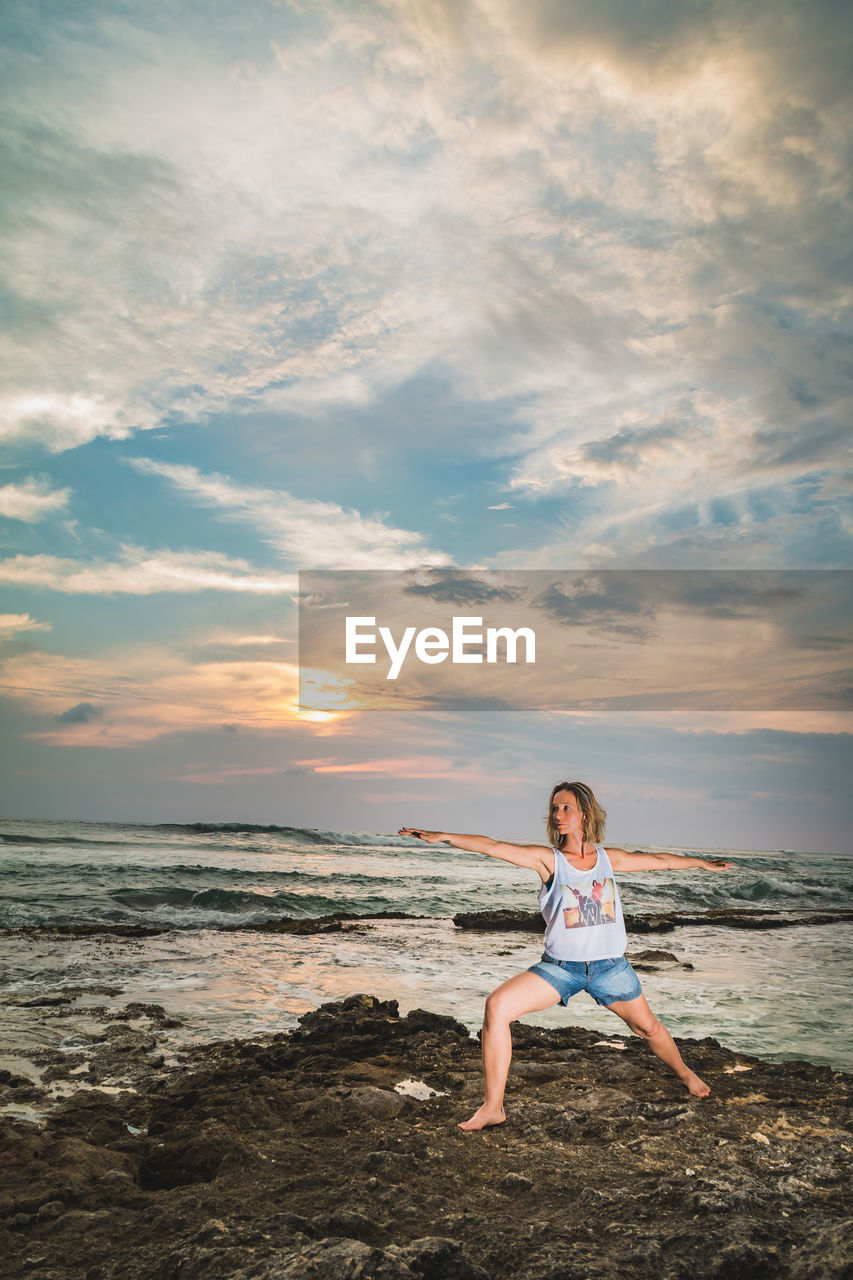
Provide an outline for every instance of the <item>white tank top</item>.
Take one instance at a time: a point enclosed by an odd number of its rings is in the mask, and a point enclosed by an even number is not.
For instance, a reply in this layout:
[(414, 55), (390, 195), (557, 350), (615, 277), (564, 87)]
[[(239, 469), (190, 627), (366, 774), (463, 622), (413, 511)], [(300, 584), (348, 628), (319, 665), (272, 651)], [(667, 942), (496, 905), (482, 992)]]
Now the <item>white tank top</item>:
[(553, 878), (539, 890), (538, 900), (545, 922), (545, 949), (548, 954), (559, 960), (590, 961), (619, 957), (625, 953), (627, 939), (620, 898), (611, 864), (604, 847), (596, 845), (597, 859), (592, 869), (582, 871), (573, 867), (559, 849), (554, 849), (555, 869)]

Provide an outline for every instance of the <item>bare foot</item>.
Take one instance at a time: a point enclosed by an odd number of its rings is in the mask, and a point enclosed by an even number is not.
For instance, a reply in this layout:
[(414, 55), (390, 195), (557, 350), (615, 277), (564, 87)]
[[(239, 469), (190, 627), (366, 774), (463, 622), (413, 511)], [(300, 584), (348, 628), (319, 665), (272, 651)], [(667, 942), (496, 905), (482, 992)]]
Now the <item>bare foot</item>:
[(500, 1107), (496, 1109), (488, 1107), (484, 1103), (474, 1114), (470, 1119), (459, 1124), (459, 1128), (465, 1131), (476, 1131), (504, 1123), (506, 1118), (504, 1108)]
[(709, 1095), (711, 1091), (709, 1086), (703, 1081), (694, 1072), (688, 1072), (687, 1076), (681, 1078), (691, 1094), (697, 1097), (705, 1097)]

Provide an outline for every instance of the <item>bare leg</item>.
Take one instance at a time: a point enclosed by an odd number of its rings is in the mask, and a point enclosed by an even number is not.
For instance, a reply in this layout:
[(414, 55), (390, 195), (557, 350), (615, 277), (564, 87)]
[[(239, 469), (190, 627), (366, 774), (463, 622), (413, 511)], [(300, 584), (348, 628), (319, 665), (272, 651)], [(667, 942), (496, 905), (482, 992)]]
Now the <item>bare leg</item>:
[(503, 1100), (512, 1051), (510, 1023), (524, 1014), (542, 1010), (560, 1002), (560, 995), (546, 980), (536, 974), (524, 972), (508, 980), (491, 993), (486, 1002), (482, 1034), (482, 1050), (485, 1081), (484, 1103), (469, 1120), (458, 1125), (462, 1130), (471, 1131), (503, 1123), (505, 1119)]
[(674, 1071), (693, 1096), (704, 1097), (710, 1093), (710, 1087), (686, 1066), (672, 1037), (651, 1011), (645, 997), (641, 995), (632, 1000), (615, 1002), (607, 1007), (624, 1020), (633, 1032), (642, 1037), (655, 1055)]

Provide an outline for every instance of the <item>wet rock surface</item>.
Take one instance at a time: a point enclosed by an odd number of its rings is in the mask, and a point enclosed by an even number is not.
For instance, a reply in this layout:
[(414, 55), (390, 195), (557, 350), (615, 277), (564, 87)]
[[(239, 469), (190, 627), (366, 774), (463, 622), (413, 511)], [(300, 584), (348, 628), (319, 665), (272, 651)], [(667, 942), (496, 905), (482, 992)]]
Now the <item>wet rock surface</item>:
[[(480, 1100), (479, 1044), (458, 1021), (422, 1010), (400, 1018), (396, 1004), (356, 995), (310, 1012), (293, 1033), (189, 1048), (168, 1066), (152, 1046), (165, 1015), (154, 1006), (134, 1006), (115, 1020), (87, 1066), (85, 1088), (55, 1105), (42, 1125), (14, 1120), (1, 1121), (0, 1228), (4, 1275), (82, 1280), (508, 1280), (848, 1280), (853, 1274), (849, 1192), (853, 1146), (848, 1109), (850, 1077), (803, 1062), (772, 1064), (728, 1051), (712, 1040), (681, 1042), (684, 1056), (713, 1089), (710, 1099), (695, 1100), (638, 1041), (569, 1027), (553, 1030), (517, 1024), (505, 1125), (475, 1134), (456, 1129)], [(124, 1064), (131, 1084), (112, 1093), (96, 1086)], [(402, 1081), (420, 1081), (436, 1092), (424, 1100), (396, 1091)]]
[(690, 962), (682, 960), (673, 953), (659, 949), (647, 949), (634, 950), (627, 952), (627, 958), (637, 972), (648, 973), (654, 973), (677, 969), (692, 970), (694, 966)]
[[(83, 1019), (91, 1023), (92, 1029), (83, 1034), (73, 1034), (63, 1038), (60, 1047), (31, 1048), (26, 1055), (36, 1079), (19, 1072), (0, 1070), (0, 1104), (6, 1112), (34, 1113), (34, 1118), (53, 1108), (54, 1119), (61, 1114), (64, 1099), (72, 1094), (76, 1106), (82, 1106), (92, 1090), (100, 1089), (112, 1094), (135, 1093), (139, 1087), (145, 1089), (164, 1062), (164, 1056), (157, 1051), (161, 1032), (180, 1026), (183, 1020), (166, 1013), (161, 1005), (133, 1002), (120, 1009), (97, 1005), (79, 1005), (75, 1003), (78, 995), (115, 994), (116, 988), (93, 986), (84, 991), (80, 988), (66, 988), (56, 999), (51, 1011), (52, 1018), (70, 1018), (77, 1024)], [(34, 1001), (18, 1002), (18, 1007), (33, 1008)]]
[[(679, 927), (702, 925), (752, 930), (762, 930), (836, 923), (853, 919), (853, 910), (843, 909), (824, 911), (777, 911), (743, 908), (731, 909), (711, 909), (694, 912), (677, 911), (637, 914), (626, 913), (624, 919), (628, 935), (637, 934), (669, 932)], [(514, 931), (543, 933), (544, 927), (541, 913), (513, 910), (492, 910), (457, 914), (452, 919), (457, 928), (480, 931)]]
[[(746, 908), (712, 909), (693, 912), (674, 911), (638, 914), (626, 913), (624, 919), (629, 934), (669, 932), (679, 927), (701, 925), (752, 930), (764, 930), (853, 921), (853, 909), (782, 911)], [(375, 921), (407, 919), (414, 920), (431, 918), (401, 911), (384, 911), (369, 913), (350, 913), (308, 918), (284, 917), (219, 926), (222, 933), (248, 932), (302, 936), (352, 932)], [(0, 928), (0, 936), (78, 938), (104, 935), (129, 939), (149, 937), (169, 932), (169, 926), (100, 925), (57, 925), (49, 929), (25, 926)], [(504, 909), (455, 914), (453, 921), (457, 928), (480, 931), (500, 931), (543, 932), (544, 925), (541, 913)], [(39, 1005), (64, 1003), (63, 998), (51, 998), (36, 1001)], [(32, 1005), (30, 1001), (15, 1001), (22, 1006)]]

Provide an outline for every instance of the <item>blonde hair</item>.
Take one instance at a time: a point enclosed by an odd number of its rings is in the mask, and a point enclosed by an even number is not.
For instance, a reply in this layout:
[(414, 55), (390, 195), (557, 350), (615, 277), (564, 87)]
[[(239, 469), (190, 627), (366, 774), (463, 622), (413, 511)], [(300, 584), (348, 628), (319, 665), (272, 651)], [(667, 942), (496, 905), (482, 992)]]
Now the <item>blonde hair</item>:
[(570, 782), (562, 781), (554, 786), (549, 797), (548, 810), (545, 820), (548, 839), (552, 847), (561, 848), (565, 842), (566, 836), (560, 833), (554, 820), (553, 805), (555, 796), (562, 791), (569, 791), (574, 795), (582, 816), (584, 842), (599, 844), (603, 839), (606, 821), (606, 812), (596, 799), (590, 787), (581, 782)]

